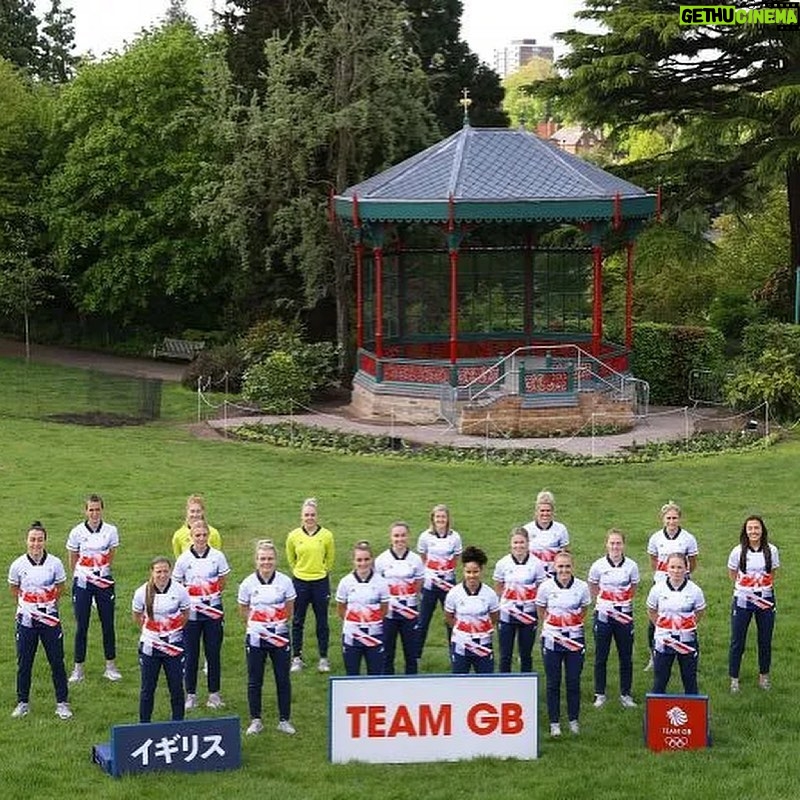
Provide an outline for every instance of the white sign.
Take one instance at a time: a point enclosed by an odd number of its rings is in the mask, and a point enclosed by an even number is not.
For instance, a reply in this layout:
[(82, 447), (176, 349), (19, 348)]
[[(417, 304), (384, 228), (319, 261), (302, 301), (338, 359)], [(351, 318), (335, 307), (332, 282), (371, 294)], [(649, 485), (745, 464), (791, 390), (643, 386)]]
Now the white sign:
[(537, 712), (538, 678), (536, 674), (336, 677), (330, 679), (330, 760), (335, 763), (354, 761), (377, 763), (406, 763), (456, 760), (483, 757), (534, 759), (538, 758)]

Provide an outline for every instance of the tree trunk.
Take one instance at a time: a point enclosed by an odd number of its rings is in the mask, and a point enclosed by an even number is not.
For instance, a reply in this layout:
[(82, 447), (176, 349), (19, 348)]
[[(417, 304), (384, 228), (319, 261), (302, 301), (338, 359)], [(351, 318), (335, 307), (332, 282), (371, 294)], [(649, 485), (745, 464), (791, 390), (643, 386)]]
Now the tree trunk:
[(788, 166), (786, 172), (790, 237), (790, 268), (792, 272), (800, 266), (800, 160), (795, 159)]

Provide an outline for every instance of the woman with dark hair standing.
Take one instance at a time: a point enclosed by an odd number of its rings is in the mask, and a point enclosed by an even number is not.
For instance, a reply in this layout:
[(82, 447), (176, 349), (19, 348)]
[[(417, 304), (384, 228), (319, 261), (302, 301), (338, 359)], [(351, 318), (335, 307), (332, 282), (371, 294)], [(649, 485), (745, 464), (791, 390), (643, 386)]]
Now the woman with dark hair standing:
[(481, 548), (467, 546), (462, 553), (463, 581), (452, 588), (447, 594), (444, 605), (445, 617), (452, 630), (450, 653), (453, 674), (466, 674), (472, 669), (478, 674), (494, 672), (492, 635), (499, 618), (499, 600), (494, 590), (482, 582), (483, 571), (488, 561), (486, 554)]
[(153, 713), (155, 691), (161, 669), (164, 670), (170, 695), (172, 720), (177, 721), (184, 719), (183, 671), (184, 667), (183, 629), (189, 617), (190, 599), (186, 588), (171, 578), (171, 561), (165, 557), (157, 557), (151, 562), (149, 580), (135, 591), (132, 603), (133, 620), (141, 630), (139, 645), (139, 660), (141, 675), (139, 722), (150, 722)]
[(775, 619), (775, 603), (774, 586), (775, 572), (780, 567), (779, 551), (769, 540), (767, 528), (761, 516), (751, 515), (744, 521), (740, 534), (740, 544), (731, 551), (728, 561), (729, 576), (734, 583), (731, 622), (731, 636), (729, 658), (730, 692), (735, 693), (740, 691), (739, 672), (746, 641), (747, 632), (751, 619), (755, 617), (757, 633), (759, 671), (758, 684), (761, 689), (768, 691), (771, 687), (770, 675), (772, 642)]
[[(430, 516), (430, 527), (421, 533), (418, 538), (417, 551), (422, 558), (425, 568), (421, 593), (417, 637), (418, 659), (421, 659), (432, 617), (438, 603), (444, 606), (446, 595), (456, 583), (456, 567), (458, 559), (462, 552), (462, 542), (460, 534), (451, 528), (451, 518), (448, 506), (438, 503), (432, 510)], [(447, 628), (447, 642), (449, 648), (452, 631), (448, 623)]]
[(40, 640), (50, 666), (56, 698), (56, 715), (61, 719), (68, 719), (73, 716), (68, 701), (68, 686), (64, 658), (63, 633), (58, 610), (58, 602), (67, 579), (63, 562), (45, 550), (47, 534), (42, 522), (34, 521), (28, 530), (26, 538), (27, 551), (10, 565), (8, 577), (10, 589), (17, 602), (16, 623), (17, 667), (17, 705), (11, 715), (14, 719), (24, 717), (29, 713), (29, 698), (34, 658)]
[(119, 545), (119, 536), (117, 527), (103, 520), (104, 502), (98, 494), (92, 494), (85, 500), (85, 521), (78, 524), (69, 533), (66, 545), (69, 557), (69, 564), (74, 576), (72, 594), (73, 607), (76, 623), (74, 651), (74, 666), (68, 682), (77, 683), (85, 680), (84, 665), (86, 657), (91, 610), (94, 602), (101, 625), (105, 662), (104, 677), (111, 681), (119, 681), (122, 677), (116, 665), (115, 606), (115, 585), (112, 575), (112, 564), (116, 550)]

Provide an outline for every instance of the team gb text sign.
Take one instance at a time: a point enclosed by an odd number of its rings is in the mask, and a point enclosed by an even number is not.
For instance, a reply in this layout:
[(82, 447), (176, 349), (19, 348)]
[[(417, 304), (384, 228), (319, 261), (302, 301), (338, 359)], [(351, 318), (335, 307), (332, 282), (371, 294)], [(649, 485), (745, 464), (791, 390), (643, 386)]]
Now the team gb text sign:
[(484, 757), (535, 759), (538, 754), (537, 721), (538, 676), (534, 674), (466, 675), (343, 677), (332, 678), (330, 682), (330, 761), (335, 762), (359, 761), (375, 763), (403, 763), (457, 760)]

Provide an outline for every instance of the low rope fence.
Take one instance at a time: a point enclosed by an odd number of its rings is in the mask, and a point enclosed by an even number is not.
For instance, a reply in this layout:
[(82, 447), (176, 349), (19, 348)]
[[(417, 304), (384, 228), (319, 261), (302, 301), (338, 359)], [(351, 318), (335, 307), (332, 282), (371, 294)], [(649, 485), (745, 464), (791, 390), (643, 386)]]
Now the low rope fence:
[[(698, 432), (754, 431), (766, 439), (777, 426), (770, 416), (769, 405), (765, 403), (743, 412), (708, 413), (691, 406), (658, 410), (651, 409), (646, 417), (637, 418), (633, 431), (609, 434), (607, 428), (613, 417), (612, 413), (594, 412), (579, 430), (567, 436), (537, 437), (512, 437), (488, 415), (459, 431), (447, 421), (440, 419), (429, 422), (398, 421), (393, 408), (386, 420), (357, 420), (342, 414), (331, 413), (299, 403), (291, 403), (291, 413), (284, 415), (263, 414), (259, 409), (228, 398), (224, 379), (215, 384), (200, 378), (197, 387), (197, 422), (207, 421), (224, 435), (231, 429), (242, 425), (262, 423), (269, 424), (288, 423), (292, 440), (295, 426), (316, 427), (336, 431), (385, 437), (388, 448), (401, 447), (404, 439), (413, 442), (495, 450), (499, 448), (520, 449), (534, 446), (599, 457), (624, 447), (635, 447), (649, 442), (668, 440), (688, 440)], [(556, 428), (560, 422), (574, 422), (574, 418), (555, 413), (539, 417)], [(224, 397), (218, 399), (220, 388)], [(215, 386), (219, 390), (211, 396)]]

